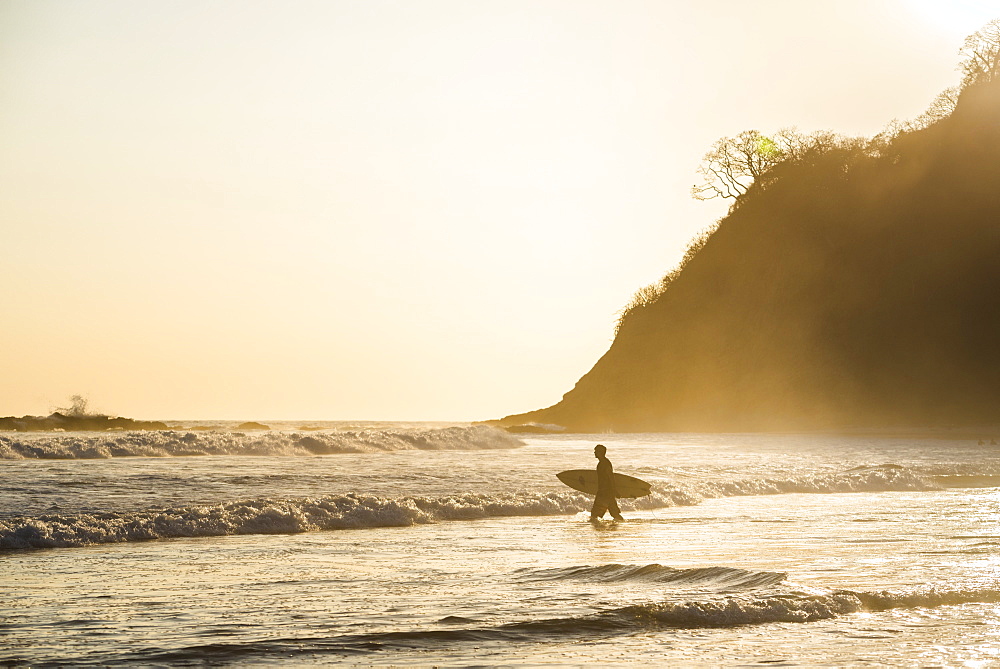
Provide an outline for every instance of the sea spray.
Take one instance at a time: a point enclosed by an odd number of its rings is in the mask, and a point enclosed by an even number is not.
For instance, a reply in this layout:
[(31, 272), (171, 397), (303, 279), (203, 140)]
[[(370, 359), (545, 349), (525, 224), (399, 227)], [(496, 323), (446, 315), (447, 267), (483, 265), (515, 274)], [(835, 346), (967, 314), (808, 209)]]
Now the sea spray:
[(502, 430), (487, 425), (474, 425), (427, 429), (366, 429), (362, 430), (309, 432), (291, 431), (250, 432), (208, 431), (201, 432), (181, 431), (39, 434), (0, 434), (0, 459), (101, 459), (121, 457), (246, 456), (307, 456), (349, 453), (373, 453), (412, 450), (480, 450), (509, 449), (521, 447), (525, 442)]
[[(519, 493), (492, 494), (458, 493), (453, 495), (389, 497), (355, 494), (293, 499), (254, 499), (207, 505), (135, 511), (17, 516), (0, 519), (0, 548), (12, 549), (85, 546), (95, 544), (151, 540), (163, 538), (295, 533), (331, 530), (403, 526), (444, 521), (470, 520), (494, 517), (569, 515), (590, 510), (594, 498), (575, 492)], [(938, 487), (904, 469), (878, 468), (866, 470), (783, 479), (755, 479), (725, 483), (711, 482), (680, 487), (662, 483), (655, 486), (650, 496), (620, 500), (623, 511), (695, 505), (707, 498), (743, 495), (765, 495), (801, 492), (815, 493), (928, 490)]]
[(942, 487), (907, 468), (882, 466), (848, 470), (844, 472), (819, 474), (780, 478), (763, 478), (729, 481), (702, 482), (695, 489), (702, 497), (724, 497), (803, 493), (835, 493), (938, 490)]
[[(290, 500), (260, 499), (218, 504), (129, 512), (89, 513), (68, 515), (54, 514), (0, 519), (0, 548), (11, 549), (68, 547), (180, 537), (204, 537), (249, 534), (281, 534), (333, 530), (404, 526), (442, 521), (467, 520), (494, 517), (565, 515), (588, 510), (592, 502), (591, 497), (578, 493), (511, 494), (496, 495), (464, 494), (439, 497), (413, 497), (391, 498), (354, 494)], [(688, 502), (689, 498), (681, 493), (675, 498), (660, 494), (661, 506), (671, 506)]]

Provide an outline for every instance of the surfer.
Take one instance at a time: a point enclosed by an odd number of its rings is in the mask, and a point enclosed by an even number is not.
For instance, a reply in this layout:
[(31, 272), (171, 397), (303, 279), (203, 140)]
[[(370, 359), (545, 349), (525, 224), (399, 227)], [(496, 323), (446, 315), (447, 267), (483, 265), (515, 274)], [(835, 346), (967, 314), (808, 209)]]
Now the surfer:
[(602, 518), (606, 512), (610, 511), (612, 518), (616, 520), (623, 520), (616, 499), (613, 468), (612, 464), (606, 456), (607, 448), (599, 443), (593, 450), (598, 462), (596, 469), (598, 481), (598, 489), (592, 509), (590, 519), (595, 520)]

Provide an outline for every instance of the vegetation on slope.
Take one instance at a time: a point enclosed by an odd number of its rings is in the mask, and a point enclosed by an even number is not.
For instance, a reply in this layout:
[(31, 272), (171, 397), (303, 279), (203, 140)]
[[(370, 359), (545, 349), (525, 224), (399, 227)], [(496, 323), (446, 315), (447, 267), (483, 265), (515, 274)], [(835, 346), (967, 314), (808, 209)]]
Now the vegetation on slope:
[(622, 313), (611, 349), (555, 407), (503, 419), (503, 424), (555, 423), (577, 430), (752, 430), (998, 422), (1000, 412), (1000, 307), (1000, 114), (1000, 20), (967, 39), (963, 51), (961, 87), (943, 92), (923, 117), (910, 124), (893, 123), (887, 131), (869, 140), (825, 134), (802, 135), (788, 129), (768, 138), (753, 130), (720, 140), (706, 156), (696, 197), (730, 197), (734, 206), (717, 227), (696, 240), (678, 269), (639, 293)]

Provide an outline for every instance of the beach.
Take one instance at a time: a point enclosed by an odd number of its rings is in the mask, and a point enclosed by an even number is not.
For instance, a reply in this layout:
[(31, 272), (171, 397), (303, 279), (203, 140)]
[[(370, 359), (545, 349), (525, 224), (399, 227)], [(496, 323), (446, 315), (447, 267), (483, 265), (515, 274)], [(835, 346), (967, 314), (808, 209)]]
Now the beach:
[[(332, 425), (306, 433), (286, 426), (267, 433), (204, 432), (114, 435), (115, 443), (180, 444), (205, 450), (227, 443), (228, 455), (99, 456), (109, 434), (3, 434), (6, 490), (0, 500), (0, 540), (6, 594), (0, 614), (5, 637), (0, 661), (18, 664), (280, 664), (558, 666), (628, 664), (989, 665), (996, 661), (1000, 623), (1000, 449), (962, 440), (820, 435), (509, 435), (481, 425)], [(621, 503), (625, 522), (588, 522), (589, 497), (562, 486), (553, 474), (564, 469), (593, 467), (593, 444), (604, 443), (617, 470), (652, 482), (653, 495)], [(307, 435), (312, 439), (358, 452), (291, 454)], [(61, 459), (15, 456), (30, 443), (34, 453), (61, 454)]]

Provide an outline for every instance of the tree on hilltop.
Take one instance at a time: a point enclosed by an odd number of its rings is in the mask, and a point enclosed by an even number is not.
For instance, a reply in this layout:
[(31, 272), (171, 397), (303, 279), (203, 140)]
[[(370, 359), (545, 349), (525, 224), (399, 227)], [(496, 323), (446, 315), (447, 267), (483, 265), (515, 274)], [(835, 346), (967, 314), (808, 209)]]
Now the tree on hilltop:
[(958, 66), (963, 75), (962, 84), (963, 89), (973, 84), (989, 82), (1000, 77), (1000, 19), (994, 19), (988, 23), (980, 30), (968, 36), (959, 52), (964, 57)]
[(746, 130), (733, 137), (724, 137), (715, 142), (710, 151), (706, 153), (697, 171), (702, 181), (691, 188), (692, 197), (702, 200), (721, 198), (737, 201), (755, 184), (766, 187), (776, 165), (799, 161), (841, 149), (848, 164), (859, 158), (886, 155), (897, 136), (921, 129), (951, 115), (955, 108), (961, 91), (972, 85), (1000, 79), (1000, 19), (994, 19), (978, 31), (968, 36), (959, 52), (963, 56), (958, 68), (963, 74), (961, 86), (946, 89), (935, 98), (925, 112), (915, 120), (906, 122), (894, 121), (882, 132), (869, 140), (845, 137), (826, 131), (803, 135), (793, 128), (781, 130), (773, 136), (767, 136), (756, 130)]
[(783, 154), (775, 141), (756, 130), (747, 130), (734, 137), (725, 137), (715, 142), (712, 148), (704, 157), (698, 172), (703, 177), (703, 183), (692, 187), (692, 196), (702, 200), (718, 198), (736, 199), (743, 195), (752, 184), (757, 181), (782, 159)]
[(946, 89), (936, 96), (925, 112), (918, 118), (918, 122), (924, 126), (950, 116), (957, 104), (961, 88), (954, 86)]
[(752, 184), (765, 186), (772, 180), (774, 168), (782, 163), (799, 162), (840, 149), (852, 151), (864, 151), (865, 140), (847, 137), (828, 131), (818, 131), (811, 134), (803, 134), (795, 128), (784, 128), (769, 137), (756, 130), (747, 130), (734, 137), (725, 137), (717, 141), (704, 157), (698, 172), (703, 182), (692, 187), (692, 196), (701, 200), (713, 199), (718, 197), (736, 200), (746, 194)]

